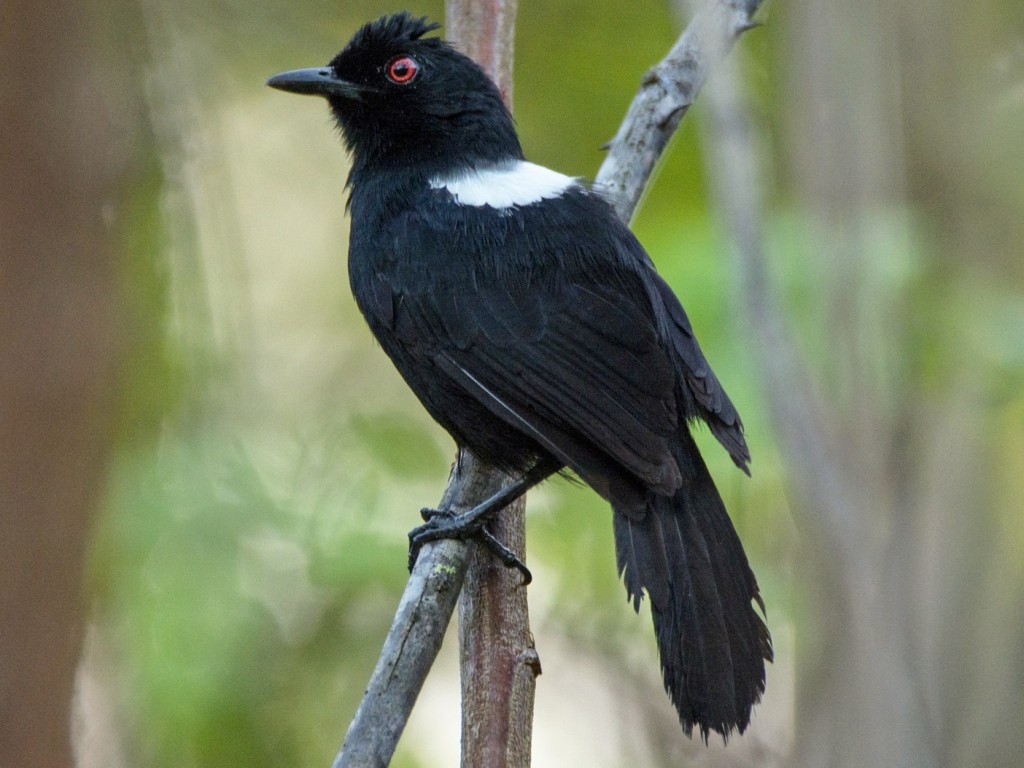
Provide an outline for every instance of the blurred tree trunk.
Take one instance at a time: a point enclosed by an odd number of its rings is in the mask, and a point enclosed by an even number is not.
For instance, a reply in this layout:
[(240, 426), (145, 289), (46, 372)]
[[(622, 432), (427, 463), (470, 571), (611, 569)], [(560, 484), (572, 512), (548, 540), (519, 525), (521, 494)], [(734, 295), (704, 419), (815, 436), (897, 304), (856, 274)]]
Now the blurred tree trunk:
[(111, 393), (117, 346), (115, 252), (110, 218), (117, 214), (111, 195), (113, 178), (124, 166), (127, 141), (114, 123), (110, 91), (87, 40), (88, 12), (80, 2), (5, 0), (0, 36), (0, 170), (0, 529), (0, 765), (12, 768), (57, 768), (71, 764), (70, 705), (83, 628), (82, 576), (89, 522), (101, 491), (109, 445)]
[(772, 19), (782, 28), (784, 177), (792, 183), (798, 209), (806, 212), (808, 248), (800, 254), (803, 271), (813, 276), (812, 343), (830, 340), (812, 366), (806, 364), (770, 300), (761, 243), (754, 140), (730, 81), (712, 102), (712, 173), (740, 254), (741, 305), (765, 376), (765, 396), (791, 473), (805, 545), (799, 582), (812, 609), (800, 634), (795, 765), (846, 766), (1012, 765), (1022, 752), (1020, 728), (1006, 728), (1006, 713), (1019, 720), (1022, 691), (993, 681), (1021, 675), (1019, 607), (989, 594), (1006, 572), (1009, 547), (999, 545), (1006, 512), (993, 506), (991, 454), (983, 436), (993, 419), (984, 390), (999, 374), (977, 341), (990, 332), (979, 297), (1000, 302), (998, 280), (1020, 283), (1022, 226), (1020, 218), (1024, 105), (1011, 86), (1000, 95), (993, 81), (1001, 56), (995, 44), (1009, 5), (992, 4), (967, 19), (952, 12), (947, 0), (847, 3), (836, 0), (796, 0)]
[[(1021, 131), (1000, 149), (984, 134), (999, 96), (978, 76), (995, 63), (999, 5), (987, 4), (964, 18), (945, 0), (851, 3), (803, 0), (786, 13), (788, 159), (797, 194), (810, 213), (815, 273), (822, 276), (819, 325), (837, 341), (818, 372), (820, 390), (829, 393), (836, 462), (847, 499), (841, 512), (853, 540), (836, 541), (837, 526), (826, 519), (814, 521), (814, 542), (805, 563), (820, 621), (820, 641), (807, 644), (796, 753), (800, 764), (924, 766), (953, 754), (950, 729), (971, 712), (1019, 711), (1019, 697), (991, 706), (992, 697), (950, 671), (962, 666), (964, 650), (989, 633), (968, 617), (987, 589), (983, 575), (1000, 525), (991, 501), (984, 446), (983, 361), (974, 356), (972, 327), (978, 316), (965, 306), (973, 269), (998, 271), (1003, 254), (1020, 250), (1009, 233), (1021, 234), (1019, 210), (1009, 200), (979, 148), (1019, 154)], [(833, 558), (840, 549), (850, 553), (857, 566), (835, 569)], [(975, 195), (985, 189), (993, 196), (990, 206), (979, 206)]]

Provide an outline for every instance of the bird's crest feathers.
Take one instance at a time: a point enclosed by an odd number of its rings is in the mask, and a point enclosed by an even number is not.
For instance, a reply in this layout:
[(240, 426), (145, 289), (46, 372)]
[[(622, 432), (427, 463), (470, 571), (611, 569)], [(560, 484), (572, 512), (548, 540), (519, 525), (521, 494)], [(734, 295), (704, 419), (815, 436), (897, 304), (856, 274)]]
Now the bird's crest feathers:
[(347, 47), (352, 48), (369, 48), (392, 45), (409, 41), (418, 40), (431, 31), (439, 29), (441, 25), (436, 22), (429, 22), (426, 17), (415, 17), (404, 11), (388, 16), (383, 16), (374, 21), (367, 23), (356, 32)]

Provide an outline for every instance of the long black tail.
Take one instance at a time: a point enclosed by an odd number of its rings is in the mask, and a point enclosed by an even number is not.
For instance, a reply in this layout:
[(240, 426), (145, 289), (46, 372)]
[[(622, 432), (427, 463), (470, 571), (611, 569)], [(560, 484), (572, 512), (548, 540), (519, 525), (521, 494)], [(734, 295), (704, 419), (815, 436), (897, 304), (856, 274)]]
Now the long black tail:
[(765, 662), (774, 659), (769, 631), (752, 605), (754, 601), (764, 610), (754, 574), (712, 479), (691, 436), (686, 432), (674, 453), (684, 479), (681, 487), (672, 497), (648, 492), (646, 514), (613, 504), (618, 568), (637, 611), (644, 591), (650, 598), (665, 687), (678, 711), (681, 723), (688, 736), (696, 724), (705, 742), (713, 729), (727, 738), (733, 728), (742, 733), (750, 721), (751, 707), (759, 701), (765, 688)]

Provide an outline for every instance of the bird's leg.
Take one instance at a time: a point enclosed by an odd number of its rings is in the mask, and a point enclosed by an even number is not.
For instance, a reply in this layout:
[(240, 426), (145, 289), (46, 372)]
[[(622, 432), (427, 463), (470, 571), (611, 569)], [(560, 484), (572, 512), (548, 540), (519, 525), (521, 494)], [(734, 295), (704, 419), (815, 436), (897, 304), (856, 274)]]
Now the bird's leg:
[(524, 584), (529, 584), (533, 576), (518, 557), (487, 530), (486, 525), (498, 511), (522, 496), (525, 492), (557, 471), (558, 465), (550, 461), (541, 461), (518, 479), (478, 505), (461, 514), (456, 514), (449, 510), (422, 509), (421, 513), (426, 523), (409, 532), (409, 567), (411, 571), (423, 545), (429, 542), (444, 539), (463, 539), (476, 538), (496, 555), (507, 567), (515, 567), (523, 574)]

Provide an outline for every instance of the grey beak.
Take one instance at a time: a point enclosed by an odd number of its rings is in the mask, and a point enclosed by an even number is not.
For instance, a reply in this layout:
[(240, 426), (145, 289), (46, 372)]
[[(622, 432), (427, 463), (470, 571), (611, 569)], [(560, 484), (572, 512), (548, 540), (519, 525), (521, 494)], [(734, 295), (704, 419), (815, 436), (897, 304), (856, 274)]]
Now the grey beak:
[(357, 100), (361, 98), (361, 88), (356, 84), (337, 78), (330, 67), (316, 67), (282, 72), (271, 77), (267, 80), (266, 85), (284, 91), (299, 94), (327, 96), (339, 96), (345, 98)]

